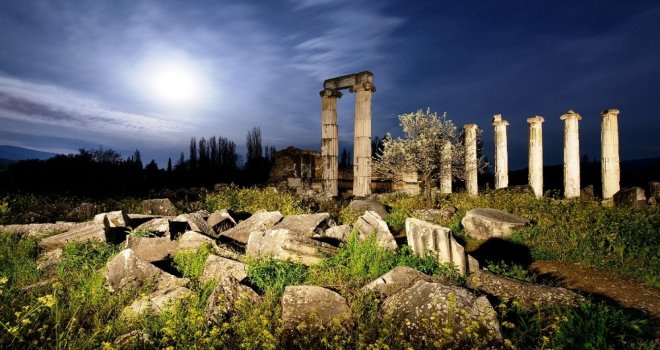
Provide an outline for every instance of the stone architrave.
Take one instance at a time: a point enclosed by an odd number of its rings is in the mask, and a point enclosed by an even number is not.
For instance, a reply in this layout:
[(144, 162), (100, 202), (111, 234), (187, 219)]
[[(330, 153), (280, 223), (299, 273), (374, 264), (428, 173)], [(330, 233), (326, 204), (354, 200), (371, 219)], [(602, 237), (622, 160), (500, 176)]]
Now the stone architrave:
[(537, 198), (541, 197), (543, 194), (543, 156), (542, 133), (542, 123), (544, 122), (544, 118), (540, 116), (537, 116), (526, 119), (529, 125), (529, 135), (528, 182), (534, 193)]
[(353, 196), (365, 197), (371, 194), (371, 117), (371, 103), (372, 95), (376, 88), (370, 83), (362, 83), (351, 87), (351, 92), (355, 92), (355, 113), (354, 136), (354, 171)]
[(574, 198), (580, 196), (580, 161), (579, 138), (579, 131), (578, 122), (582, 119), (580, 115), (572, 110), (570, 110), (559, 118), (565, 122), (564, 127), (564, 198)]
[(464, 125), (465, 135), (465, 172), (466, 170), (465, 179), (466, 189), (469, 195), (478, 195), (477, 158), (477, 132), (478, 126), (475, 124)]
[(509, 125), (508, 121), (502, 119), (501, 113), (493, 116), (494, 135), (495, 149), (495, 189), (504, 188), (508, 187), (508, 158), (507, 141), (506, 126)]
[(452, 194), (452, 166), (451, 162), (452, 156), (452, 145), (450, 140), (445, 140), (442, 146), (441, 151), (441, 163), (440, 186), (440, 192), (443, 194)]
[(619, 152), (618, 119), (619, 109), (609, 109), (601, 112), (602, 119), (601, 128), (601, 165), (602, 187), (602, 199), (607, 200), (612, 199), (614, 194), (620, 190), (620, 175)]
[(322, 103), (321, 123), (322, 125), (322, 142), (321, 153), (323, 170), (322, 175), (323, 180), (322, 185), (323, 191), (330, 196), (336, 196), (338, 193), (338, 136), (337, 113), (337, 98), (341, 98), (342, 94), (340, 91), (333, 89), (325, 89), (320, 92)]

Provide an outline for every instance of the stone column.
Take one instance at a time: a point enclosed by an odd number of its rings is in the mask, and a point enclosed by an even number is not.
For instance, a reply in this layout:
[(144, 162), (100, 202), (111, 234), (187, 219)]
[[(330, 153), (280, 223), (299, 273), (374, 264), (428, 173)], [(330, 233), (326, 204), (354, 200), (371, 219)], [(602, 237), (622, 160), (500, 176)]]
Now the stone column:
[(495, 187), (496, 189), (508, 187), (508, 160), (507, 141), (506, 126), (509, 125), (508, 121), (502, 119), (501, 114), (493, 115), (494, 136), (495, 146)]
[(609, 109), (601, 112), (602, 119), (601, 128), (601, 164), (602, 186), (602, 200), (612, 199), (614, 194), (619, 191), (620, 187), (619, 141), (618, 132), (618, 120), (619, 110), (615, 109)]
[(322, 133), (321, 137), (322, 141), (321, 153), (322, 159), (322, 184), (324, 193), (329, 196), (338, 196), (338, 136), (337, 113), (336, 100), (342, 96), (340, 91), (329, 89), (325, 89), (320, 92), (322, 100), (322, 111), (321, 115)]
[(452, 157), (452, 145), (450, 140), (445, 140), (442, 145), (441, 152), (441, 163), (440, 186), (440, 192), (443, 194), (448, 194), (452, 193), (452, 163), (451, 165)]
[(373, 84), (365, 82), (354, 86), (350, 88), (351, 92), (355, 93), (355, 115), (354, 138), (354, 169), (353, 196), (366, 197), (371, 193), (371, 103), (372, 93), (376, 91)]
[(544, 118), (540, 116), (536, 116), (527, 119), (529, 126), (529, 147), (528, 170), (528, 182), (536, 197), (539, 198), (543, 195), (543, 156), (542, 133), (542, 125)]
[(580, 161), (579, 138), (579, 133), (578, 122), (582, 119), (580, 115), (571, 110), (570, 110), (559, 118), (565, 122), (564, 127), (564, 198), (574, 198), (580, 196)]
[(465, 179), (466, 189), (469, 194), (474, 195), (478, 194), (477, 160), (477, 149), (476, 145), (477, 141), (477, 124), (468, 124), (464, 125), (465, 135), (465, 172), (466, 170)]

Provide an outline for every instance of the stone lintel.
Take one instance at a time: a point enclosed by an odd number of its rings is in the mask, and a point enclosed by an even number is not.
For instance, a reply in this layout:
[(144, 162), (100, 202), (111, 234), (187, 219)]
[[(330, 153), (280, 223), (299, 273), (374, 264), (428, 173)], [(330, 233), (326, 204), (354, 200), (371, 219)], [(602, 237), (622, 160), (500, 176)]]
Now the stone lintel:
[(360, 83), (350, 87), (349, 90), (352, 94), (358, 91), (371, 91), (372, 93), (376, 91), (375, 87), (372, 83), (366, 82), (362, 83)]
[(616, 118), (619, 114), (621, 112), (617, 109), (609, 109), (605, 110), (600, 113), (602, 117), (611, 116), (615, 116)]
[(566, 114), (563, 114), (560, 118), (561, 120), (565, 120), (572, 119), (576, 118), (578, 121), (582, 119), (582, 117), (577, 113), (572, 110), (568, 110)]
[(373, 74), (368, 71), (364, 71), (358, 73), (341, 76), (325, 80), (324, 83), (324, 89), (339, 90), (344, 89), (351, 88), (356, 85), (359, 85), (365, 83), (369, 83), (373, 87)]
[(333, 97), (340, 98), (344, 95), (338, 90), (334, 89), (324, 89), (319, 92), (319, 95), (322, 97)]
[(493, 126), (500, 126), (504, 125), (505, 126), (509, 125), (509, 122), (505, 120), (503, 120), (501, 114), (497, 114), (493, 116), (492, 123)]
[(465, 130), (477, 129), (478, 127), (478, 125), (476, 124), (465, 124), (464, 127)]
[(531, 124), (534, 123), (540, 123), (544, 122), (544, 118), (541, 116), (535, 116), (527, 119), (527, 122)]

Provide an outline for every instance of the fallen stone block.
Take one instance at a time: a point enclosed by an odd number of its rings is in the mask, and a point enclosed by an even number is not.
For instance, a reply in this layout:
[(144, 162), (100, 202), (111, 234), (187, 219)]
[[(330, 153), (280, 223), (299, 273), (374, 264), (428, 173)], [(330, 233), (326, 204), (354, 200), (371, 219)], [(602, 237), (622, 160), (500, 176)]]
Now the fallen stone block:
[(530, 223), (527, 219), (499, 210), (488, 208), (476, 208), (467, 212), (461, 223), (469, 236), (476, 239), (485, 240), (494, 237), (501, 238), (505, 238), (511, 235), (514, 231), (522, 229)]
[(327, 256), (335, 253), (337, 248), (325, 243), (298, 235), (287, 229), (274, 229), (266, 231), (256, 231), (251, 233), (248, 240), (246, 251), (247, 255), (255, 257), (264, 257), (271, 256), (276, 259), (283, 260), (289, 260), (309, 266), (318, 263)]
[(316, 286), (289, 286), (285, 288), (282, 298), (282, 317), (284, 332), (295, 330), (298, 325), (302, 322), (307, 323), (309, 327), (316, 327), (324, 325), (334, 319), (341, 318), (350, 311), (345, 298), (331, 290)]
[(138, 290), (136, 289), (148, 283), (154, 283), (157, 291), (175, 286), (184, 286), (188, 283), (187, 279), (178, 278), (158, 268), (149, 262), (139, 259), (131, 249), (125, 249), (107, 263), (107, 269), (104, 274), (107, 289), (112, 292), (127, 289)]
[(205, 218), (201, 212), (197, 212), (195, 213), (187, 214), (183, 214), (176, 217), (171, 221), (174, 223), (186, 223), (186, 227), (185, 230), (189, 230), (194, 231), (201, 233), (210, 237), (214, 237), (216, 234), (213, 230), (207, 223)]
[(623, 188), (621, 189), (613, 195), (613, 200), (615, 205), (619, 206), (628, 207), (641, 207), (646, 206), (646, 197), (643, 189), (639, 187), (631, 187), (629, 188)]
[(173, 257), (177, 250), (178, 242), (172, 240), (168, 237), (139, 237), (128, 235), (125, 242), (124, 247), (133, 250), (134, 254), (140, 259), (149, 262), (153, 262), (165, 260)]
[(213, 230), (217, 234), (213, 237), (217, 239), (220, 235), (220, 233), (228, 230), (236, 226), (237, 224), (230, 214), (225, 210), (219, 210), (210, 214), (209, 218), (207, 219), (207, 223)]
[(422, 280), (430, 282), (431, 280), (431, 276), (425, 274), (415, 269), (405, 266), (398, 266), (363, 287), (363, 289), (375, 292), (383, 298), (386, 298), (412, 286), (417, 281)]
[(152, 233), (158, 236), (170, 236), (170, 224), (169, 219), (165, 218), (155, 218), (141, 224), (135, 228), (135, 231), (140, 232), (142, 231)]
[(208, 325), (216, 324), (229, 317), (236, 312), (237, 301), (244, 300), (253, 306), (257, 306), (261, 303), (261, 299), (257, 293), (251, 288), (242, 284), (235, 278), (231, 276), (227, 276), (218, 284), (209, 297), (205, 312), (205, 323)]
[(367, 211), (371, 211), (377, 213), (383, 220), (387, 218), (389, 214), (386, 208), (383, 204), (371, 200), (363, 199), (357, 199), (349, 202), (348, 208), (358, 212), (363, 213)]
[(141, 203), (142, 213), (151, 215), (170, 216), (175, 216), (179, 215), (179, 211), (173, 203), (167, 198), (162, 198), (158, 199), (153, 199), (143, 200)]
[(283, 219), (283, 215), (278, 211), (273, 212), (260, 212), (254, 213), (251, 217), (246, 220), (241, 222), (235, 227), (226, 231), (221, 233), (220, 236), (228, 238), (242, 245), (246, 245), (251, 232), (256, 231), (265, 231), (270, 229)]
[(359, 231), (359, 235), (361, 239), (364, 239), (371, 234), (375, 234), (377, 238), (378, 246), (391, 250), (396, 250), (397, 246), (394, 236), (391, 233), (385, 221), (375, 212), (371, 211), (367, 211), (364, 215), (360, 216), (353, 226)]
[(38, 243), (41, 248), (47, 251), (62, 248), (66, 245), (73, 242), (81, 242), (94, 239), (104, 242), (116, 241), (118, 239), (106, 235), (106, 230), (103, 224), (98, 224), (92, 223), (71, 230), (66, 232), (45, 238)]
[(221, 281), (230, 276), (240, 281), (244, 280), (248, 275), (248, 269), (247, 265), (241, 262), (229, 259), (214, 255), (209, 255), (205, 263), (203, 271), (199, 278), (199, 282), (206, 283), (212, 280)]
[(315, 214), (309, 214), (293, 215), (285, 217), (272, 228), (275, 229), (287, 229), (294, 232), (299, 235), (311, 238), (316, 234), (322, 233), (324, 231), (328, 228), (335, 226), (334, 220), (332, 220), (329, 213), (319, 213)]
[(188, 288), (179, 286), (173, 286), (166, 288), (157, 290), (148, 296), (135, 300), (128, 308), (133, 315), (140, 315), (146, 312), (157, 314), (160, 313), (169, 307), (173, 306), (173, 303), (180, 299), (184, 298), (192, 293)]

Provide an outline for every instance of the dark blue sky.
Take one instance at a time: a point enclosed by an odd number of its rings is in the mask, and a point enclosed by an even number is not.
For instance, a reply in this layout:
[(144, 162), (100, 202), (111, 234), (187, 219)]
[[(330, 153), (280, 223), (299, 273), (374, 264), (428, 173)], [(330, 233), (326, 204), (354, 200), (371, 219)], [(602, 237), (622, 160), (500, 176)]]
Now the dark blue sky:
[[(373, 100), (373, 136), (399, 132), (397, 115), (428, 107), (453, 119), (456, 124), (476, 123), (482, 128), (487, 157), (492, 158), (492, 114), (500, 114), (511, 123), (508, 131), (510, 168), (515, 169), (527, 165), (527, 117), (543, 115), (545, 164), (562, 162), (562, 123), (558, 117), (570, 108), (584, 116), (580, 126), (581, 152), (595, 158), (600, 156), (600, 110), (620, 108), (621, 158), (626, 160), (660, 155), (660, 3), (653, 1), (364, 1), (349, 0), (229, 1), (47, 1), (4, 0), (0, 3), (0, 143), (62, 153), (76, 152), (77, 148), (110, 147), (128, 155), (137, 147), (146, 161), (155, 158), (161, 166), (187, 148), (190, 137), (228, 136), (243, 149), (247, 130), (260, 125), (264, 143), (280, 148), (291, 145), (320, 150), (320, 96), (323, 79), (364, 70), (373, 71), (377, 90)], [(352, 141), (353, 97), (347, 92), (339, 103), (340, 140), (344, 145)]]

